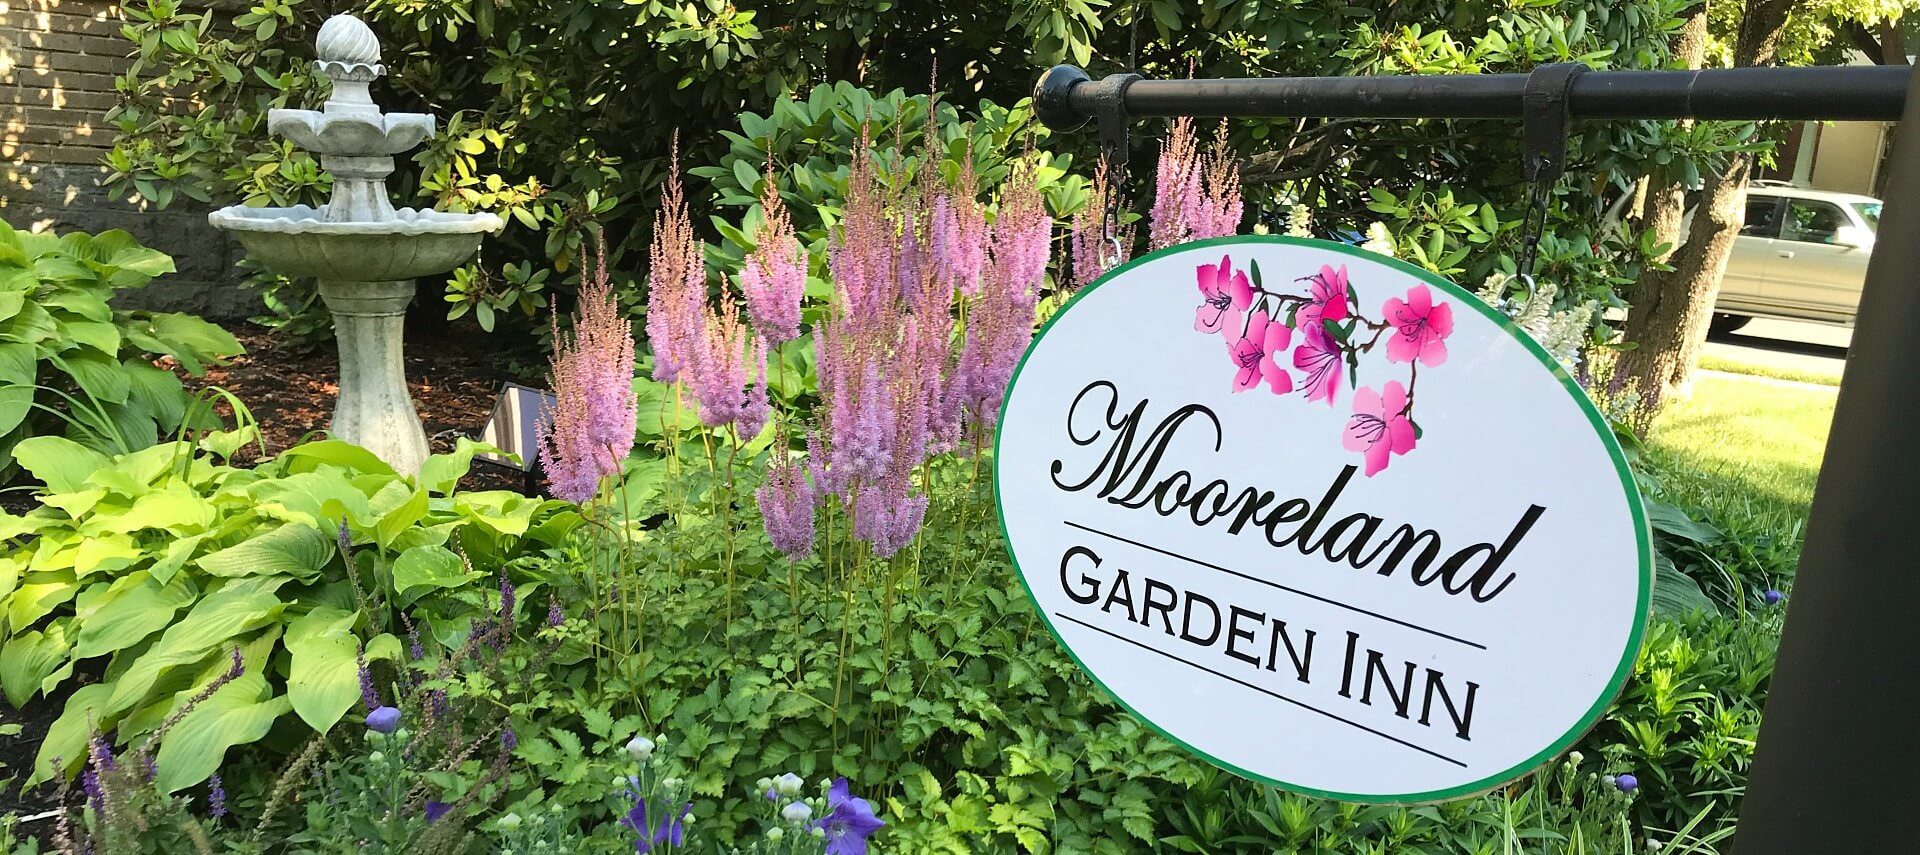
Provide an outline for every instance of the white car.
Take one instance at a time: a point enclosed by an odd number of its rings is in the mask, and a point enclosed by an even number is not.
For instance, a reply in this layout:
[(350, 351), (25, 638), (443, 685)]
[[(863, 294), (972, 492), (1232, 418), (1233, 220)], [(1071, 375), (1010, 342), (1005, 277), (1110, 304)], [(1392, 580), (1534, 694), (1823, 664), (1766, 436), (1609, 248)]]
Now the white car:
[(1717, 332), (1733, 332), (1755, 316), (1853, 324), (1880, 215), (1882, 201), (1863, 195), (1807, 189), (1763, 180), (1747, 189), (1745, 227), (1736, 239), (1716, 301), (1712, 329)]

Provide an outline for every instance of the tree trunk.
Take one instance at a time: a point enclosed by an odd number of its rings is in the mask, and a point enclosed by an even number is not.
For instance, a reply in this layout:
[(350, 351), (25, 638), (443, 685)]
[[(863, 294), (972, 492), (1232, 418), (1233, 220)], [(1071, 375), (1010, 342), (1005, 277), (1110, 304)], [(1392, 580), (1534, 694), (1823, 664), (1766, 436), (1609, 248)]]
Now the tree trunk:
[[(1751, 155), (1735, 152), (1721, 175), (1707, 179), (1702, 199), (1695, 212), (1687, 244), (1671, 254), (1671, 270), (1645, 273), (1635, 288), (1623, 337), (1637, 346), (1624, 352), (1615, 370), (1623, 386), (1641, 396), (1636, 411), (1641, 422), (1649, 420), (1664, 400), (1685, 392), (1687, 379), (1706, 335), (1714, 301), (1734, 241), (1744, 222), (1744, 192), (1753, 164)], [(1733, 57), (1735, 66), (1765, 66), (1774, 60), (1794, 0), (1747, 0)]]
[[(1684, 211), (1686, 188), (1671, 175), (1649, 184), (1645, 224), (1655, 232), (1656, 242), (1666, 244), (1669, 248), (1655, 259), (1664, 262), (1677, 250)], [(1675, 42), (1673, 67), (1696, 71), (1703, 67), (1708, 34), (1708, 6), (1702, 2), (1687, 11), (1685, 22)], [(1682, 120), (1681, 127), (1690, 127), (1693, 120)]]
[(1891, 17), (1881, 22), (1878, 27), (1879, 33), (1878, 41), (1881, 49), (1878, 59), (1879, 63), (1885, 65), (1909, 65), (1904, 42), (1904, 34), (1899, 17)]
[(1735, 238), (1744, 224), (1744, 191), (1752, 164), (1751, 156), (1739, 153), (1730, 160), (1723, 175), (1709, 178), (1694, 216), (1689, 240), (1670, 255), (1671, 270), (1643, 273), (1624, 331), (1625, 338), (1638, 346), (1624, 353), (1616, 370), (1623, 372), (1630, 387), (1643, 396), (1637, 410), (1650, 416), (1667, 396), (1685, 393), (1689, 372), (1705, 339), (1715, 297)]

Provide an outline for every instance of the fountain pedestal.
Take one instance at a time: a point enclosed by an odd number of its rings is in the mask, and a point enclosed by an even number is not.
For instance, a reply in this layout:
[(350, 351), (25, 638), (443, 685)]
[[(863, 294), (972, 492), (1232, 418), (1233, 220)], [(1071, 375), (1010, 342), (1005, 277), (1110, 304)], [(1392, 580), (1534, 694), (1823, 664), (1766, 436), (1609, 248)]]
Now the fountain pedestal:
[(339, 355), (340, 389), (330, 429), (335, 437), (366, 448), (400, 472), (416, 473), (428, 454), (427, 438), (406, 383), (403, 354), (403, 327), (406, 310), (416, 291), (416, 281), (355, 281), (319, 280), (318, 291), (334, 320)]
[(334, 437), (365, 447), (400, 472), (415, 475), (428, 454), (425, 432), (406, 386), (403, 356), (403, 319), (418, 279), (446, 273), (476, 254), (483, 234), (500, 230), (505, 224), (497, 215), (393, 208), (385, 182), (394, 168), (393, 155), (412, 149), (435, 131), (432, 115), (382, 112), (369, 96), (369, 83), (384, 74), (378, 41), (366, 24), (349, 15), (336, 15), (323, 24), (317, 37), (315, 69), (332, 81), (332, 94), (321, 111), (272, 109), (268, 119), (269, 130), (320, 156), (321, 165), (334, 179), (331, 201), (327, 205), (274, 208), (226, 207), (208, 214), (211, 225), (234, 232), (251, 257), (284, 276), (317, 278), (320, 295), (335, 321), (340, 359), (339, 395), (331, 428)]

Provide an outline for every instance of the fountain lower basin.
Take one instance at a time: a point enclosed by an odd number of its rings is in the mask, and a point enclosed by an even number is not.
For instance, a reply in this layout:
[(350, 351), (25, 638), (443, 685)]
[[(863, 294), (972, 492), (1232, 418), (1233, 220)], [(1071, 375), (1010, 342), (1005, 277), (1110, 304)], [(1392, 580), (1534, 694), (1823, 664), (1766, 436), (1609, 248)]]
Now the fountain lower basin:
[(327, 207), (299, 206), (278, 208), (226, 207), (208, 214), (210, 225), (233, 232), (253, 258), (282, 275), (346, 281), (383, 281), (410, 280), (446, 272), (473, 257), (484, 234), (500, 231), (504, 224), (500, 217), (486, 213), (457, 213), (397, 208), (394, 220), (371, 222), (327, 222)]

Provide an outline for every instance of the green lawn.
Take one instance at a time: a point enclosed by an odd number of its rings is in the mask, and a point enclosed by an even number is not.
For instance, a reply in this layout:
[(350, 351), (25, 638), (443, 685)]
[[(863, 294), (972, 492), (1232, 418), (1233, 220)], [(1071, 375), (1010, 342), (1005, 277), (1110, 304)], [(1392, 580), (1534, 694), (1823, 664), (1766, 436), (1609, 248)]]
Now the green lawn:
[(1657, 421), (1647, 443), (1663, 497), (1677, 504), (1709, 510), (1730, 533), (1772, 532), (1796, 541), (1806, 520), (1838, 390), (1736, 377), (1697, 375), (1690, 400), (1674, 402)]
[(1830, 368), (1823, 364), (1809, 365), (1810, 360), (1796, 353), (1752, 350), (1743, 350), (1736, 354), (1704, 353), (1699, 360), (1699, 368), (1723, 372), (1752, 375), (1835, 386), (1840, 383), (1841, 373), (1838, 365)]

